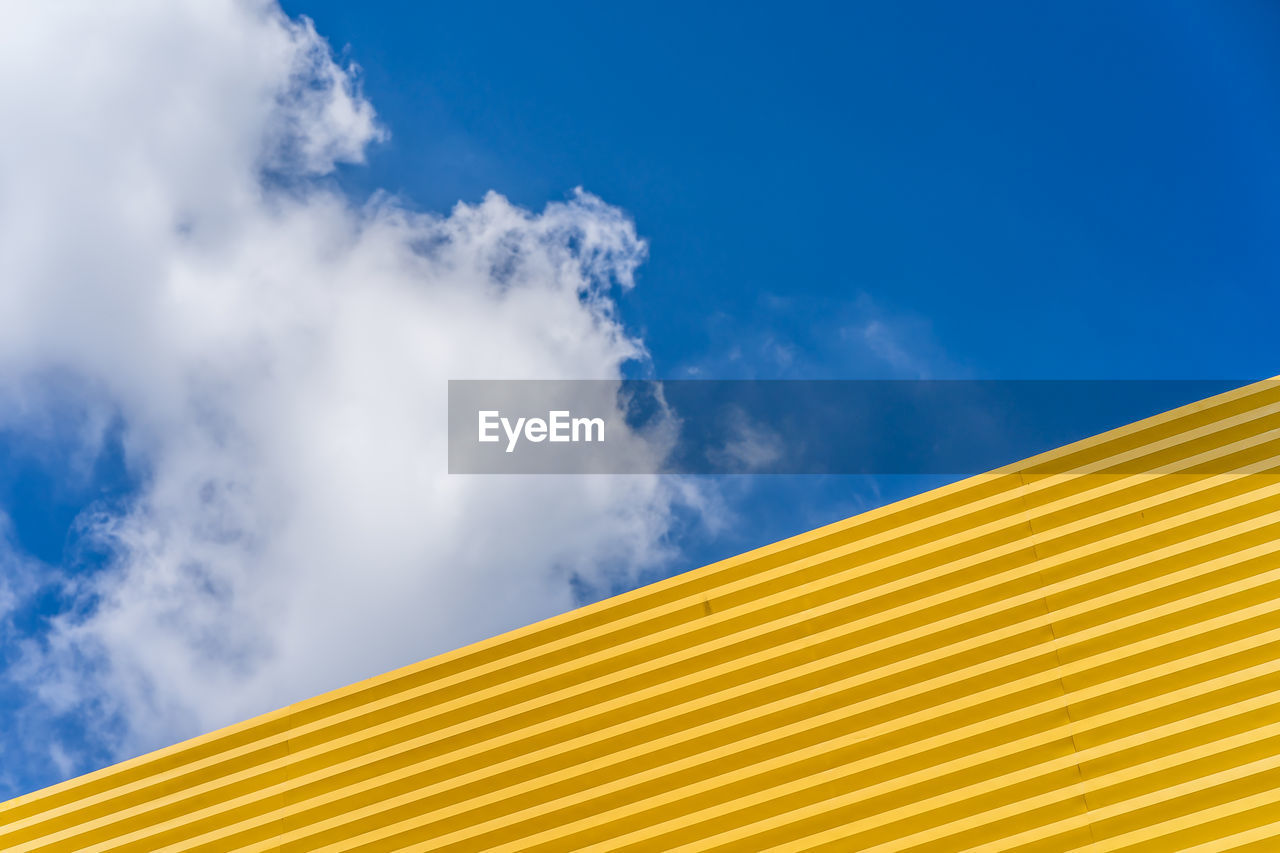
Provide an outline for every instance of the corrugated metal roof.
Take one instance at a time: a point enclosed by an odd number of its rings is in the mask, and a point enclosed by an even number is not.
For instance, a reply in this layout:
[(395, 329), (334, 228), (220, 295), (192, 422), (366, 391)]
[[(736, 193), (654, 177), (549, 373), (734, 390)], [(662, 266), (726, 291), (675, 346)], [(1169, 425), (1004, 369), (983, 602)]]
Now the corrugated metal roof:
[[(1277, 850), (1280, 844), (1280, 384), (1267, 381), (1057, 450), (1080, 474), (1029, 476), (1011, 466), (772, 545), (9, 802), (0, 808), (0, 848), (9, 851), (335, 851), (356, 850), (611, 851), (814, 850)], [(1114, 474), (1139, 456), (1154, 474)]]

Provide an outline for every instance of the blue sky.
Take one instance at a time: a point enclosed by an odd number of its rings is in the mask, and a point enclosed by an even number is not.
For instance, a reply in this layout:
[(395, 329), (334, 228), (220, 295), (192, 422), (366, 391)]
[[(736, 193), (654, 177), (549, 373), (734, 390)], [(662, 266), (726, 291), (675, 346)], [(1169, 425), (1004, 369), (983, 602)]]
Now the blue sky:
[[(343, 179), (357, 193), (388, 187), (435, 211), (494, 189), (534, 207), (581, 185), (630, 213), (651, 248), (635, 289), (622, 300), (624, 320), (644, 337), (658, 377), (767, 378), (1069, 378), (1256, 379), (1280, 373), (1274, 314), (1280, 307), (1280, 255), (1272, 247), (1280, 225), (1280, 9), (1265, 2), (892, 3), (650, 4), (643, 11), (617, 4), (502, 5), (393, 3), (287, 2), (363, 68), (363, 83), (392, 134)], [(936, 484), (930, 479), (770, 478), (765, 487), (734, 486), (749, 535), (722, 534), (684, 544), (705, 562)]]
[[(749, 4), (437, 4), (288, 0), (286, 13), (311, 17), (340, 60), (360, 65), (362, 89), (390, 136), (376, 142), (368, 128), (348, 129), (367, 156), (316, 179), (359, 203), (384, 188), (409, 209), (446, 215), (458, 200), (478, 205), (490, 189), (535, 212), (580, 186), (626, 213), (649, 246), (632, 290), (614, 293), (619, 322), (648, 349), (647, 373), (669, 378), (1259, 378), (1276, 374), (1280, 203), (1280, 8), (1264, 2)], [(121, 756), (112, 738), (127, 701), (61, 697), (86, 671), (57, 669), (54, 621), (94, 610), (105, 589), (80, 580), (112, 567), (111, 540), (84, 535), (96, 516), (174, 520), (153, 508), (169, 451), (147, 450), (124, 390), (99, 409), (97, 380), (63, 385), (66, 358), (49, 356), (34, 373), (0, 372), (0, 381), (38, 375), (51, 400), (34, 421), (12, 401), (0, 424), (0, 508), (9, 527), (3, 557), (19, 602), (0, 622), (0, 796), (29, 790)], [(555, 557), (582, 599), (716, 559), (934, 485), (938, 478), (776, 478), (716, 482), (725, 524), (707, 524), (699, 505), (663, 504), (662, 553), (622, 575), (582, 569), (581, 560), (607, 560), (607, 549)], [(298, 683), (312, 687), (416, 656), (403, 644)], [(221, 717), (178, 716), (169, 731), (182, 735)], [(56, 742), (57, 756), (30, 745)], [(147, 73), (166, 74), (163, 57)]]
[(1280, 9), (1266, 2), (1016, 3), (649, 4), (642, 10), (618, 4), (505, 5), (288, 2), (364, 67), (364, 86), (393, 133), (351, 184), (399, 189), (426, 208), (441, 209), (495, 187), (519, 203), (537, 206), (579, 184), (631, 213), (652, 248), (624, 317), (643, 333), (660, 376), (700, 368), (720, 376), (858, 376), (891, 369), (840, 338), (841, 327), (882, 317), (918, 364), (935, 374), (1011, 378), (1253, 378), (1276, 372), (1272, 317), (1280, 260), (1271, 243), (1280, 221), (1280, 172), (1277, 167)]

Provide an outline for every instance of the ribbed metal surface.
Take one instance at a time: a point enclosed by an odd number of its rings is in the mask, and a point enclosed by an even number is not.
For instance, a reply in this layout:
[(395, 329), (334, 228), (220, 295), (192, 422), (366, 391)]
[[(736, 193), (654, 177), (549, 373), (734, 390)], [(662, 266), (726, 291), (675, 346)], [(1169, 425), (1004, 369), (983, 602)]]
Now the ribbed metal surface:
[[(968, 480), (413, 666), (0, 806), (0, 849), (8, 851), (225, 851), (468, 850), (486, 851), (939, 850), (1280, 850), (1280, 384), (1268, 381), (1056, 451), (1083, 473), (1030, 478), (1012, 468)], [(1141, 456), (1157, 474), (1107, 474)]]

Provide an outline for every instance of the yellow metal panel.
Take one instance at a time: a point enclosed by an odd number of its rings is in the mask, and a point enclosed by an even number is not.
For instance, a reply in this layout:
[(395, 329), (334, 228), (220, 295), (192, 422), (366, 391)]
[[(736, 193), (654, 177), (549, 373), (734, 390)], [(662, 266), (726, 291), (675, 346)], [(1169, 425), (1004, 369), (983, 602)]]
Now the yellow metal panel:
[[(674, 578), (0, 805), (0, 849), (8, 851), (510, 851), (841, 851), (1280, 850), (1280, 383), (1268, 380)], [(1025, 473), (1050, 458), (1070, 474)]]

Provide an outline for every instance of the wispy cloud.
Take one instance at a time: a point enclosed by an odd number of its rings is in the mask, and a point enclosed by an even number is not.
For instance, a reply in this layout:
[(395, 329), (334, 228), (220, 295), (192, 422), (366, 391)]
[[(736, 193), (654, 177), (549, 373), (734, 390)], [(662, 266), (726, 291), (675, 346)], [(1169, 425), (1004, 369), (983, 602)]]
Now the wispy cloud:
[(727, 439), (722, 445), (709, 449), (708, 454), (713, 465), (733, 473), (751, 473), (764, 470), (782, 458), (784, 449), (781, 436), (764, 424), (755, 422), (740, 408), (733, 408), (725, 425)]
[(963, 378), (971, 372), (956, 361), (939, 341), (928, 318), (875, 299), (865, 291), (852, 286), (837, 297), (799, 297), (765, 293), (758, 298), (754, 316), (746, 318), (719, 313), (709, 319), (710, 338), (717, 343), (702, 358), (679, 367), (678, 375), (689, 378), (738, 379), (890, 378), (903, 379)]

